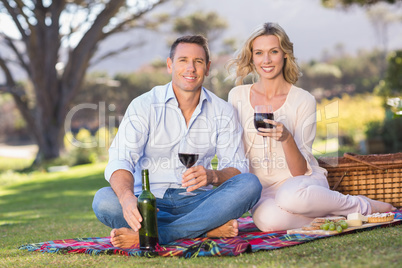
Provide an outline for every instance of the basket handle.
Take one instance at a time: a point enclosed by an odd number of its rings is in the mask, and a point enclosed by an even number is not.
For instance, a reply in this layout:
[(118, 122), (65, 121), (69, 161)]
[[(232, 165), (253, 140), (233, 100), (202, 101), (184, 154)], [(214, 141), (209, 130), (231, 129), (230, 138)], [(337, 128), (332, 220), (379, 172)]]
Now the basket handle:
[(344, 153), (344, 157), (350, 159), (367, 165), (381, 170), (382, 170), (386, 169), (377, 165), (375, 165), (371, 163), (360, 159), (354, 156), (354, 154), (348, 153)]
[(332, 188), (332, 190), (333, 190), (335, 191), (338, 187), (342, 181), (343, 179), (347, 174), (347, 172), (345, 172), (338, 180), (334, 185)]

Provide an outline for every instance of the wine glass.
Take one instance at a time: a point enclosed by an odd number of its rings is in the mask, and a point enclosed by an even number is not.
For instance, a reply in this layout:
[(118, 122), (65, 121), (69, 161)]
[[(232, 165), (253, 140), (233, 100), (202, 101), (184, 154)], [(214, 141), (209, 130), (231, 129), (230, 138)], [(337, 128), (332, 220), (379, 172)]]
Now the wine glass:
[[(179, 165), (177, 174), (178, 180), (180, 185), (182, 181), (182, 175), (185, 171), (187, 169), (192, 167), (197, 161), (199, 157), (199, 155), (197, 152), (196, 148), (191, 146), (187, 143), (185, 139), (183, 139), (179, 144), (178, 157), (180, 161), (183, 166)], [(185, 191), (178, 194), (182, 195), (191, 196), (197, 195), (195, 193)]]
[[(274, 117), (272, 105), (256, 105), (254, 109), (254, 125), (258, 132), (258, 128), (274, 128), (274, 125), (265, 122), (264, 119), (267, 119), (274, 120)], [(267, 137), (263, 135), (264, 146), (263, 155), (263, 165), (265, 165), (268, 169), (268, 164), (269, 160), (267, 154), (267, 145), (266, 147), (267, 141)]]

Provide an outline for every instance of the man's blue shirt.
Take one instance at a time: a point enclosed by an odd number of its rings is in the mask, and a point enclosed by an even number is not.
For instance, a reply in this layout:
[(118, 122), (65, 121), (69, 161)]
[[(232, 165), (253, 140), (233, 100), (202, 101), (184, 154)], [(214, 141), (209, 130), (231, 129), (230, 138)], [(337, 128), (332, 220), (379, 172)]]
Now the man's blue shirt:
[(202, 164), (206, 168), (211, 169), (211, 161), (216, 154), (218, 161), (218, 170), (229, 167), (237, 168), (241, 173), (248, 172), (248, 164), (244, 154), (242, 142), (242, 129), (237, 119), (232, 106), (205, 88), (201, 89), (200, 100), (187, 127), (185, 119), (178, 105), (171, 83), (161, 86), (157, 86), (148, 92), (134, 99), (127, 109), (115, 138), (109, 150), (109, 162), (105, 170), (105, 178), (109, 181), (112, 174), (117, 170), (122, 169), (131, 172), (134, 177), (134, 194), (140, 194), (142, 190), (141, 175), (141, 169), (149, 169), (150, 187), (156, 197), (162, 198), (167, 188), (178, 188), (180, 179), (177, 174), (177, 168), (182, 165), (178, 158), (179, 143), (184, 141), (190, 146), (194, 147), (199, 155), (198, 164)]

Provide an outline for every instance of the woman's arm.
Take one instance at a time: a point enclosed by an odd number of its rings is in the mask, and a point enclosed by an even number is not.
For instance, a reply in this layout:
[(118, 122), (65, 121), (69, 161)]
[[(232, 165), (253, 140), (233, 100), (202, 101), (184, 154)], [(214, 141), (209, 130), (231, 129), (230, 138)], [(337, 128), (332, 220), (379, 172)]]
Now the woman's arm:
[(271, 124), (275, 126), (274, 128), (260, 129), (265, 132), (258, 132), (258, 135), (270, 137), (271, 138), (282, 143), (282, 145), (288, 167), (293, 177), (294, 176), (298, 176), (303, 175), (308, 171), (307, 163), (306, 159), (300, 151), (292, 135), (285, 126), (281, 123), (273, 120), (265, 119), (264, 121)]
[(287, 164), (292, 176), (299, 176), (303, 175), (307, 172), (308, 168), (307, 167), (307, 162), (297, 146), (297, 145), (294, 139), (290, 133), (287, 139), (283, 141), (282, 140), (282, 145), (286, 159)]

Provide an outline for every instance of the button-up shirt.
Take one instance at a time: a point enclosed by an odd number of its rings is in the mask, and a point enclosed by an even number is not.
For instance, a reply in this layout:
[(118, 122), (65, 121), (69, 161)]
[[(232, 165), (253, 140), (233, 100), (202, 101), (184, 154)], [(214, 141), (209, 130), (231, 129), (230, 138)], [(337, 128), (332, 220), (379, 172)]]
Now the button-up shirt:
[(192, 147), (199, 155), (197, 165), (202, 165), (206, 168), (212, 169), (211, 161), (216, 155), (218, 159), (218, 170), (229, 167), (237, 168), (241, 172), (248, 172), (248, 165), (242, 143), (242, 129), (237, 119), (232, 106), (205, 88), (201, 88), (200, 100), (187, 126), (185, 119), (178, 105), (171, 83), (163, 86), (157, 86), (148, 92), (134, 99), (128, 107), (109, 150), (109, 161), (105, 171), (105, 177), (108, 182), (113, 172), (122, 169), (131, 172), (134, 178), (134, 192), (137, 196), (142, 191), (141, 170), (148, 169), (151, 192), (158, 198), (162, 198), (167, 188), (180, 188), (182, 167), (178, 157), (179, 147), (184, 143), (188, 147)]

